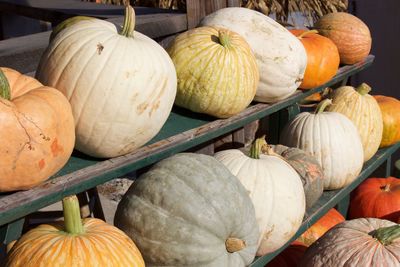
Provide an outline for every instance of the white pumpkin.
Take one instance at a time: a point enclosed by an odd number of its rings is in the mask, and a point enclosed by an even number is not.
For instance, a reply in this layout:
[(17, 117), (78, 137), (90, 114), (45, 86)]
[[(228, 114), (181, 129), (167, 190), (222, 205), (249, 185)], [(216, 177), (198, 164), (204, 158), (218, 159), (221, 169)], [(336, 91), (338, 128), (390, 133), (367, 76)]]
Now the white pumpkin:
[(297, 173), (289, 164), (276, 154), (272, 155), (260, 154), (261, 147), (267, 145), (263, 137), (256, 140), (253, 145), (249, 156), (237, 149), (231, 149), (218, 152), (214, 155), (216, 159), (222, 163), (240, 180), (244, 187), (248, 190), (255, 208), (256, 217), (261, 233), (257, 255), (260, 256), (275, 251), (291, 239), (301, 225), (305, 212), (305, 195), (301, 179)]
[(205, 26), (218, 26), (226, 28), (238, 33), (244, 37), (251, 47), (256, 57), (260, 75), (260, 81), (255, 98), (256, 101), (272, 103), (286, 98), (293, 94), (301, 83), (303, 78), (307, 63), (307, 55), (304, 47), (298, 38), (297, 38), (285, 28), (272, 19), (259, 12), (247, 8), (231, 7), (221, 9), (207, 16), (201, 21), (200, 25)]
[(280, 142), (285, 145), (299, 148), (311, 154), (317, 159), (324, 171), (324, 190), (330, 190), (343, 188), (352, 182), (359, 174), (363, 165), (364, 154), (361, 139), (357, 129), (353, 123), (345, 116), (336, 112), (323, 112), (327, 105), (332, 103), (330, 99), (326, 99), (320, 103), (315, 113), (303, 112), (299, 114), (283, 128), (280, 138)]
[(103, 20), (90, 18), (79, 19), (74, 18), (62, 24), (61, 28), (55, 29), (50, 43), (42, 57), (37, 72), (37, 78), (44, 84), (57, 88), (67, 97), (71, 104), (75, 120), (76, 132), (76, 149), (94, 157), (113, 157), (125, 154), (143, 145), (158, 133), (170, 114), (176, 94), (177, 80), (174, 64), (167, 53), (160, 45), (150, 38), (134, 30), (134, 12), (132, 7), (127, 7), (126, 18), (120, 34), (114, 24)]

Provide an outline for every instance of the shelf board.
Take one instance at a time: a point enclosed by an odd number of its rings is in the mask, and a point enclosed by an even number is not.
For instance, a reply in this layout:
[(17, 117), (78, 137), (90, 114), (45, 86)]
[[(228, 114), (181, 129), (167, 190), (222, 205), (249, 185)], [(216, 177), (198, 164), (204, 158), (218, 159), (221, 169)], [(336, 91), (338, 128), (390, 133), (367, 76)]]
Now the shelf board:
[(371, 65), (374, 60), (374, 56), (370, 55), (362, 62), (352, 65), (341, 67), (335, 77), (323, 86), (303, 92), (299, 90), (289, 98), (274, 104), (254, 103), (242, 112), (227, 119), (217, 119), (205, 115), (192, 113), (184, 109), (174, 108), (165, 124), (157, 136), (146, 145), (126, 155), (110, 159), (97, 159), (86, 156), (78, 152), (74, 152), (72, 156), (64, 167), (46, 182), (30, 190), (0, 195), (0, 225), (4, 225), (61, 200), (66, 196), (79, 193), (138, 169), (148, 166), (172, 155), (186, 150), (240, 128), (255, 120), (260, 119), (278, 111), (289, 107), (310, 95), (323, 90), (357, 73)]
[(305, 217), (301, 226), (295, 235), (286, 244), (276, 251), (256, 259), (249, 267), (263, 267), (286, 248), (304, 232), (332, 208), (336, 205), (362, 182), (367, 178), (381, 165), (397, 150), (400, 148), (400, 142), (388, 148), (381, 149), (368, 161), (364, 165), (360, 175), (348, 186), (342, 189), (329, 191), (325, 191), (316, 204), (307, 211)]

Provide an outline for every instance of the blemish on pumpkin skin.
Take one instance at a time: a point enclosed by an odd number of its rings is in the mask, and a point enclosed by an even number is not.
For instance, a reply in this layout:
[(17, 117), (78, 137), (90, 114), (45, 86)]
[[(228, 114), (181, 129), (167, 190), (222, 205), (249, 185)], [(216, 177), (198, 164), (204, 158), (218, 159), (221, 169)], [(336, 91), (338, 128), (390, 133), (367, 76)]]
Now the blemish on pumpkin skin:
[(64, 152), (63, 147), (58, 144), (58, 142), (57, 138), (55, 138), (51, 145), (51, 150), (53, 157), (55, 157)]
[(46, 160), (42, 159), (38, 162), (39, 169), (42, 170), (45, 166), (45, 161)]
[(139, 105), (138, 104), (137, 111), (138, 115), (140, 115), (146, 110), (149, 105), (150, 104), (143, 102), (145, 103), (143, 103)]
[(98, 55), (100, 55), (104, 48), (104, 46), (100, 43), (98, 43), (97, 46), (97, 51)]

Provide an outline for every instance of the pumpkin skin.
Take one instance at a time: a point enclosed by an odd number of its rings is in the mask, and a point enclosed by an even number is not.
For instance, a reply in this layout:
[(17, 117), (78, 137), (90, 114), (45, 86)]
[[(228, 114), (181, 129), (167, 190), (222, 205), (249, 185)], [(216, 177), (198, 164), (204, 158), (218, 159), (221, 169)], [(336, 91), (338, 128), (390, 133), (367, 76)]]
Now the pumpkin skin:
[[(236, 176), (248, 191), (254, 205), (258, 224), (261, 232), (257, 254), (259, 256), (275, 251), (292, 238), (299, 228), (302, 222), (305, 212), (305, 199), (304, 190), (299, 175), (287, 162), (276, 156), (260, 154), (258, 159), (244, 154), (241, 150), (235, 149), (230, 149), (215, 153), (214, 157), (228, 168), (232, 174)], [(263, 142), (260, 139), (255, 142)]]
[(280, 138), (281, 143), (290, 147), (297, 147), (311, 154), (317, 159), (323, 170), (324, 174), (324, 190), (332, 190), (342, 188), (351, 183), (357, 177), (361, 170), (363, 165), (363, 149), (360, 137), (357, 129), (351, 121), (344, 115), (336, 112), (322, 112), (331, 101), (327, 98), (318, 105), (316, 113), (302, 112), (286, 125), (282, 131)]
[(292, 244), (283, 251), (278, 255), (270, 262), (266, 265), (264, 266), (267, 267), (297, 267), (298, 264), (302, 258), (306, 251), (307, 247), (299, 243), (294, 242), (294, 244)]
[[(232, 175), (225, 167), (211, 156), (191, 153), (180, 153), (159, 162), (149, 171), (136, 180), (124, 196), (118, 206), (115, 217), (114, 224), (130, 236), (141, 251), (147, 266), (204, 266), (211, 267), (229, 266), (236, 267), (249, 265), (255, 256), (259, 234), (254, 208), (246, 191), (237, 178)], [(229, 253), (228, 243), (232, 238), (244, 242), (244, 246)]]
[[(32, 77), (26, 76), (12, 69), (6, 68), (1, 68), (0, 79), (5, 77), (4, 85), (9, 84), (10, 100), (0, 97), (0, 120), (2, 127), (0, 134), (2, 157), (0, 165), (0, 191), (4, 192), (29, 189), (46, 180), (62, 168), (68, 160), (73, 150), (75, 138), (74, 120), (69, 102), (58, 90), (43, 85)], [(0, 92), (2, 86), (0, 80)]]
[(298, 39), (285, 28), (272, 19), (259, 12), (247, 8), (233, 7), (220, 9), (206, 16), (200, 23), (201, 26), (217, 26), (226, 28), (239, 34), (248, 42), (257, 60), (260, 76), (260, 81), (254, 100), (261, 102), (273, 103), (286, 98), (293, 94), (301, 83), (303, 78), (307, 63), (307, 55), (304, 47)]
[[(400, 254), (400, 239), (398, 236), (398, 225), (390, 221), (371, 218), (361, 218), (343, 222), (330, 230), (312, 245), (307, 250), (299, 265), (303, 267), (332, 267), (361, 266), (366, 267), (381, 266), (394, 267), (399, 266)], [(394, 240), (385, 245), (379, 239), (372, 236), (373, 232), (384, 227), (389, 227), (391, 226), (395, 227), (397, 233), (393, 234)]]
[(42, 83), (56, 87), (67, 97), (71, 104), (75, 120), (76, 134), (76, 149), (91, 156), (105, 158), (118, 156), (126, 154), (143, 145), (158, 133), (168, 117), (172, 108), (176, 93), (176, 72), (172, 61), (164, 49), (152, 39), (134, 30), (134, 13), (132, 7), (127, 7), (126, 17), (129, 17), (120, 35), (114, 24), (100, 19), (85, 19), (73, 21), (61, 30), (57, 29), (42, 57), (36, 75)]
[(296, 171), (299, 175), (303, 184), (305, 194), (306, 202), (306, 209), (312, 207), (321, 196), (323, 192), (324, 182), (324, 176), (323, 171), (317, 160), (314, 157), (302, 150), (297, 148), (290, 148), (286, 146), (280, 145), (271, 145), (272, 150), (276, 153), (284, 158)]
[(259, 75), (256, 60), (248, 44), (240, 35), (225, 29), (213, 27), (200, 27), (184, 32), (176, 37), (167, 50), (175, 65), (178, 79), (178, 86), (175, 104), (193, 111), (207, 114), (221, 118), (227, 118), (240, 112), (246, 108), (254, 98), (259, 80)]
[(395, 98), (379, 95), (375, 95), (374, 97), (377, 101), (381, 110), (383, 121), (383, 130), (382, 139), (380, 145), (381, 148), (390, 146), (400, 141), (400, 101)]
[(324, 84), (333, 78), (336, 74), (339, 68), (340, 58), (338, 50), (335, 44), (330, 39), (316, 33), (316, 31), (312, 31), (295, 29), (289, 31), (293, 34), (301, 41), (305, 48), (307, 53), (307, 65), (303, 80), (300, 86), (301, 89), (310, 89), (315, 88)]
[(56, 224), (43, 224), (29, 231), (13, 244), (7, 256), (6, 267), (36, 267), (59, 266), (90, 267), (104, 266), (121, 267), (131, 266), (134, 267), (143, 267), (145, 266), (142, 256), (134, 243), (119, 229), (99, 219), (93, 218), (84, 219), (80, 223), (80, 215), (79, 204), (77, 204), (74, 216), (76, 216), (83, 229), (81, 233), (70, 232), (67, 225), (67, 221)]
[(377, 151), (381, 142), (383, 130), (383, 122), (380, 108), (376, 100), (370, 95), (368, 93), (371, 89), (368, 85), (362, 84), (356, 88), (349, 86), (343, 86), (335, 90), (331, 95), (333, 104), (327, 107), (327, 111), (339, 112), (349, 118), (357, 128), (361, 138), (364, 152), (364, 162), (370, 159)]
[(342, 214), (339, 213), (336, 209), (332, 208), (322, 217), (302, 234), (296, 241), (297, 242), (301, 243), (308, 247), (311, 245), (322, 236), (329, 230), (338, 224), (343, 222), (346, 220), (345, 219)]
[(369, 55), (371, 49), (372, 41), (371, 35), (368, 27), (362, 20), (351, 14), (343, 12), (333, 12), (325, 15), (318, 20), (314, 26), (315, 29), (322, 35), (332, 40), (336, 45), (338, 49), (341, 63), (344, 64), (354, 64), (363, 60)]
[(350, 219), (365, 217), (377, 218), (389, 220), (396, 222), (400, 216), (400, 180), (393, 177), (389, 177), (387, 178), (369, 178), (362, 183), (352, 192), (348, 215)]

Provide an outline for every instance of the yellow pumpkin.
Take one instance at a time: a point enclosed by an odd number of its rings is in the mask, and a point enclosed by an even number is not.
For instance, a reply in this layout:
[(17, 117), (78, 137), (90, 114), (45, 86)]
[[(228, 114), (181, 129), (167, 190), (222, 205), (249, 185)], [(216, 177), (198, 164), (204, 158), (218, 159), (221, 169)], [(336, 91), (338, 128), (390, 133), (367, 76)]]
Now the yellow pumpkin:
[(356, 89), (350, 86), (343, 86), (334, 91), (332, 95), (332, 100), (333, 104), (327, 107), (327, 110), (341, 113), (350, 119), (354, 123), (358, 130), (361, 138), (364, 152), (364, 162), (370, 159), (377, 151), (381, 142), (383, 130), (383, 122), (380, 108), (377, 102), (369, 93), (371, 89), (367, 84), (363, 83)]
[(178, 79), (178, 89), (175, 104), (182, 107), (189, 109), (195, 112), (203, 113), (222, 118), (226, 118), (238, 113), (247, 107), (253, 99), (255, 95), (259, 80), (259, 74), (255, 57), (246, 41), (239, 35), (231, 31), (222, 28), (205, 26), (193, 29), (180, 34), (170, 45), (167, 50), (171, 57), (175, 65)]
[(41, 225), (29, 231), (25, 234), (9, 249), (6, 261), (6, 267), (45, 267), (54, 266), (93, 267), (98, 266), (121, 267), (145, 267), (141, 254), (131, 239), (119, 229), (98, 219), (92, 218), (81, 220), (79, 204), (76, 196), (70, 196), (63, 199), (64, 217), (64, 223), (49, 225)]

